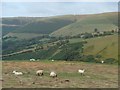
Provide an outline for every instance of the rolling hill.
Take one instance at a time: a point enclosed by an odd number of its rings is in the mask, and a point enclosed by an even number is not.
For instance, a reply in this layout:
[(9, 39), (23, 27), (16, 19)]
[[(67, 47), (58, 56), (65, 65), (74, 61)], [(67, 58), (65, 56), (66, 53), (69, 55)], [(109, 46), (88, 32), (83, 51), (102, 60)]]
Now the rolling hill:
[(83, 52), (84, 55), (95, 55), (93, 56), (97, 55), (101, 55), (102, 57), (102, 59), (112, 58), (116, 58), (114, 59), (118, 60), (119, 53), (118, 52), (119, 47), (118, 46), (118, 41), (119, 39), (118, 38), (120, 38), (120, 36), (118, 37), (118, 35), (112, 35), (108, 36), (98, 37), (94, 38), (86, 39), (85, 40), (80, 38), (74, 38), (69, 40), (71, 44), (72, 43), (75, 43), (85, 41), (87, 41), (86, 45), (85, 43), (83, 49), (84, 49)]
[(13, 32), (18, 33), (34, 33), (45, 34), (49, 34), (59, 29), (60, 28), (72, 23), (73, 23), (73, 21), (68, 19), (64, 20), (64, 19), (55, 18), (51, 18), (49, 19), (44, 19), (46, 20), (43, 19), (38, 21), (38, 20), (34, 22), (32, 22), (24, 26), (23, 27), (13, 31)]
[(19, 28), (20, 28), (28, 23), (35, 21), (37, 19), (41, 19), (42, 17), (41, 18), (35, 17), (7, 17), (9, 18), (4, 18), (0, 19), (1, 23), (2, 21), (2, 25), (0, 25), (0, 27), (2, 27), (3, 36), (9, 33), (10, 32), (11, 32)]
[[(68, 15), (58, 16), (46, 17), (42, 18), (38, 17), (34, 18), (30, 17), (26, 19), (21, 19), (14, 21), (14, 19), (10, 20), (12, 21), (6, 20), (9, 18), (3, 19), (3, 24), (7, 24), (12, 23), (12, 24), (16, 23), (16, 25), (21, 25), (21, 27), (17, 27), (17, 26), (13, 28), (14, 27), (3, 27), (3, 31), (4, 33), (7, 29), (11, 30), (7, 33), (8, 35), (7, 36), (13, 35), (13, 37), (15, 33), (16, 37), (18, 33), (19, 34), (18, 37), (21, 33), (21, 37), (23, 35), (24, 38), (25, 33), (30, 34), (30, 33), (39, 34), (47, 34), (51, 36), (57, 36), (55, 37), (62, 36), (73, 36), (82, 33), (89, 32), (93, 32), (96, 27), (99, 31), (106, 31), (114, 29), (116, 29), (118, 25), (117, 20), (118, 13), (116, 12), (112, 12), (108, 13), (96, 14), (80, 15)], [(38, 36), (40, 35), (36, 35), (36, 37)], [(10, 33), (12, 33), (13, 34), (8, 34)], [(22, 23), (22, 24), (20, 23), (21, 21)]]
[(77, 34), (88, 32), (93, 32), (96, 27), (99, 31), (107, 31), (111, 30), (116, 29), (118, 25), (117, 24), (118, 19), (117, 18), (117, 13), (102, 13), (104, 14), (89, 15), (85, 18), (77, 21), (77, 22), (74, 23), (66, 26), (60, 29), (55, 31), (55, 32), (52, 33), (53, 36), (67, 36), (65, 35), (69, 36), (67, 35), (71, 36), (71, 35), (73, 36)]
[[(66, 52), (65, 46), (64, 46), (60, 48), (58, 47), (60, 46), (53, 46), (51, 47), (47, 50), (40, 50), (33, 52), (20, 53), (20, 54), (13, 55), (6, 57), (2, 58), (5, 60), (10, 60), (15, 59), (13, 60), (19, 59), (23, 60), (25, 59), (29, 59), (33, 57), (37, 59), (50, 59), (52, 58), (58, 60), (64, 60), (65, 56), (71, 54), (71, 57), (74, 53), (70, 53), (70, 52), (74, 51), (75, 52), (79, 50), (80, 53), (83, 47), (83, 54), (86, 55), (92, 55), (94, 56), (99, 55), (103, 56), (100, 58), (104, 60), (110, 58), (115, 58), (113, 59), (118, 60), (118, 35), (112, 35), (108, 36), (98, 37), (94, 38), (86, 39), (85, 40), (80, 38), (76, 38), (76, 39), (74, 38), (69, 40), (69, 44), (68, 45), (69, 49)], [(84, 41), (83, 40), (88, 42), (82, 46), (82, 44), (80, 42)], [(72, 48), (70, 49), (70, 46)], [(75, 53), (75, 54), (77, 55), (77, 53)], [(71, 50), (73, 50), (71, 51), (69, 50)]]
[(89, 43), (85, 44), (84, 48), (84, 52), (82, 52), (86, 55), (100, 55), (104, 58), (114, 58), (118, 60), (118, 35), (111, 35), (113, 36), (109, 36), (96, 38), (85, 40)]

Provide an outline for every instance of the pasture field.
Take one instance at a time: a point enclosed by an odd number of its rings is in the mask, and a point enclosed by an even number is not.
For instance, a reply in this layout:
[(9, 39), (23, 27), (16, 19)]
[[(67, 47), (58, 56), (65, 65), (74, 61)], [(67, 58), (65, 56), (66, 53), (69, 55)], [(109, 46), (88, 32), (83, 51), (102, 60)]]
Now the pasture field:
[[(3, 61), (2, 63), (3, 73), (2, 71), (3, 77), (3, 82), (2, 80), (3, 86), (3, 88), (117, 88), (118, 86), (118, 66), (114, 64), (103, 64), (89, 63), (74, 61), (54, 61), (54, 62), (46, 60), (30, 62), (29, 60), (23, 61), (18, 60), (16, 61)], [(44, 76), (36, 76), (36, 71), (40, 69), (43, 69), (44, 71)], [(21, 72), (25, 73), (21, 76), (17, 76), (13, 74), (12, 73), (13, 70), (19, 71), (23, 71)], [(56, 78), (49, 77), (49, 73), (52, 71), (54, 71), (57, 73), (58, 77)], [(83, 76), (78, 73), (78, 69), (85, 69), (85, 72)]]
[(100, 55), (104, 58), (114, 58), (118, 60), (118, 35), (109, 35), (111, 36), (100, 37), (87, 40), (88, 43), (84, 46), (84, 53), (85, 55), (89, 55), (90, 54), (95, 55), (99, 54)]
[(87, 41), (86, 45), (85, 43), (84, 46), (84, 50), (83, 51), (84, 55), (101, 55), (103, 59), (110, 58), (114, 58), (118, 60), (118, 35), (109, 35), (111, 36), (106, 36), (98, 37), (94, 38), (86, 39), (85, 40), (80, 38), (72, 39), (70, 39), (70, 43), (74, 43), (83, 41)]

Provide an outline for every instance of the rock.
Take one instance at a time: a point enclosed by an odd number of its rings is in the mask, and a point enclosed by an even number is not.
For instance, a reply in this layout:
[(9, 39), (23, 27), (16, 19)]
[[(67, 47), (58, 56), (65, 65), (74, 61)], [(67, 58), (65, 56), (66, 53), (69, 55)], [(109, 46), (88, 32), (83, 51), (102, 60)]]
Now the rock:
[(70, 82), (70, 80), (68, 79), (66, 79), (65, 82)]
[(35, 82), (32, 82), (32, 84), (35, 84)]

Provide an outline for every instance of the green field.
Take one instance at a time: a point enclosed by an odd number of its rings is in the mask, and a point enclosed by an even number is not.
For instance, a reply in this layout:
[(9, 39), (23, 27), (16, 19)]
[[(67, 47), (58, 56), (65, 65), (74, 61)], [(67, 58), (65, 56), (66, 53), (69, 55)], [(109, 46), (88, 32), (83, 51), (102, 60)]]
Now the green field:
[[(30, 62), (29, 60), (23, 61), (17, 60), (19, 61), (3, 61), (2, 64), (3, 84), (3, 88), (42, 88), (117, 88), (118, 86), (118, 69), (117, 65), (95, 64), (93, 63), (88, 63), (73, 61), (55, 61), (53, 62), (49, 60), (45, 60), (41, 61)], [(40, 77), (41, 76), (37, 76), (36, 77), (35, 72), (40, 69), (43, 69), (44, 71), (44, 76)], [(24, 74), (21, 76), (16, 76), (13, 74), (12, 73), (13, 70), (22, 71)], [(54, 71), (56, 72), (58, 76), (57, 78), (53, 78), (49, 77), (49, 73), (52, 71)], [(85, 69), (85, 73), (84, 76), (81, 76), (78, 72), (77, 73), (78, 69)]]
[(85, 40), (88, 42), (84, 47), (84, 54), (86, 55), (90, 54), (89, 55), (91, 54), (92, 55), (102, 55), (103, 58), (114, 58), (118, 60), (118, 35), (111, 35), (113, 36), (108, 36), (104, 37), (94, 38), (89, 40)]
[(101, 14), (89, 15), (81, 17), (76, 16), (77, 21), (64, 27), (57, 30), (52, 33), (53, 36), (73, 36), (81, 33), (90, 32), (94, 32), (95, 27), (96, 28), (100, 31), (108, 31), (118, 28), (117, 25), (118, 27), (117, 22), (117, 15), (118, 17), (117, 13), (105, 13)]
[[(100, 62), (101, 60), (112, 59), (110, 58), (115, 59), (114, 61), (117, 62), (118, 62), (118, 35), (110, 35), (106, 36), (98, 37), (86, 39), (77, 38), (69, 39), (69, 43), (66, 45), (68, 46), (64, 45), (60, 46), (62, 45), (51, 44), (53, 43), (45, 44), (44, 46), (48, 45), (48, 48), (44, 49), (39, 49), (35, 51), (32, 51), (23, 53), (15, 54), (10, 56), (4, 57), (3, 56), (3, 60), (18, 60), (16, 59), (24, 60), (32, 58), (39, 59), (47, 59), (64, 60), (75, 60), (84, 61), (84, 60), (86, 61), (84, 57), (82, 58), (81, 59), (81, 55), (85, 55), (86, 57), (87, 59), (88, 57), (86, 56), (92, 55), (93, 55), (94, 59), (95, 59), (96, 56), (101, 56), (100, 60), (97, 62)], [(81, 42), (85, 41), (88, 42), (84, 44)], [(92, 61), (89, 62), (96, 62), (96, 60), (92, 60)], [(109, 61), (112, 62), (113, 62), (113, 61)], [(34, 48), (32, 49), (34, 50)]]
[(100, 55), (104, 58), (102, 59), (109, 58), (114, 58), (118, 60), (118, 35), (109, 35), (111, 36), (95, 37), (97, 38), (83, 39), (79, 38), (75, 39), (70, 39), (70, 43), (74, 43), (83, 41), (87, 41), (86, 45), (85, 43), (84, 45), (83, 49), (84, 47), (84, 52), (82, 52), (86, 55)]

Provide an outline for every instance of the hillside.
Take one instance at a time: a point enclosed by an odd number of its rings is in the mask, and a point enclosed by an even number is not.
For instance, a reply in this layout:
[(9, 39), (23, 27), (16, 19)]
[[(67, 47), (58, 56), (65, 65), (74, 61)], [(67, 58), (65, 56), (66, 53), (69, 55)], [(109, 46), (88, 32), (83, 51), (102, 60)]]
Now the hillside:
[(52, 33), (51, 35), (56, 36), (71, 36), (71, 35), (73, 36), (81, 33), (90, 32), (94, 32), (95, 27), (96, 28), (100, 31), (107, 31), (111, 30), (116, 29), (118, 25), (117, 24), (117, 20), (118, 22), (117, 17), (117, 13), (104, 13), (102, 14), (90, 15), (85, 18), (78, 21), (74, 23), (64, 27)]
[(114, 58), (118, 60), (118, 35), (109, 35), (111, 36), (98, 37), (84, 40), (80, 38), (75, 38), (77, 39), (73, 38), (75, 39), (70, 39), (70, 43), (75, 43), (85, 41), (87, 41), (87, 43), (83, 45), (85, 46), (82, 48), (84, 48), (83, 53), (85, 55), (101, 55), (103, 59), (106, 58)]
[(59, 29), (60, 28), (72, 23), (73, 23), (73, 21), (68, 19), (64, 19), (54, 18), (49, 18), (51, 19), (46, 19), (38, 20), (34, 22), (32, 22), (24, 26), (23, 27), (13, 31), (13, 32), (18, 33), (34, 33), (45, 34), (49, 34)]
[[(118, 36), (116, 35), (111, 35), (109, 36), (98, 37), (94, 38), (86, 39), (77, 38), (69, 39), (69, 44), (68, 42), (67, 46), (63, 44), (62, 46), (57, 44), (58, 45), (51, 44), (53, 43), (46, 44), (43, 46), (47, 45), (48, 48), (46, 49), (40, 49), (36, 51), (32, 51), (24, 53), (16, 54), (11, 56), (3, 57), (4, 60), (14, 60), (19, 59), (23, 60), (25, 59), (29, 59), (33, 57), (36, 59), (50, 59), (63, 60), (85, 60), (85, 58), (83, 59), (81, 57), (81, 55), (85, 55), (87, 56), (91, 55), (95, 56), (99, 55), (103, 57), (100, 58), (104, 60), (109, 58), (113, 58), (117, 60), (118, 60)], [(83, 41), (87, 41), (87, 43), (82, 43)], [(82, 49), (83, 47), (83, 51)]]
[[(22, 35), (24, 35), (21, 33), (25, 33), (30, 34), (30, 33), (39, 34), (47, 34), (51, 36), (57, 36), (55, 37), (62, 36), (73, 36), (82, 33), (89, 32), (93, 32), (96, 27), (99, 31), (107, 31), (112, 30), (117, 28), (117, 15), (119, 15), (115, 12), (110, 13), (95, 14), (83, 15), (70, 15), (56, 16), (40, 18), (41, 17), (37, 18), (28, 17), (30, 18), (24, 21), (22, 18), (23, 21), (21, 22), (23, 22), (21, 27), (19, 27), (21, 20), (19, 21), (18, 19), (18, 23), (17, 21), (13, 21), (17, 23), (16, 24), (18, 26), (10, 27), (3, 27), (3, 32), (4, 32), (9, 29), (10, 30), (9, 32), (13, 34), (9, 34), (6, 36), (11, 36), (15, 34), (16, 37), (18, 33)], [(5, 19), (5, 20), (3, 19), (4, 24), (5, 24), (13, 23), (12, 21), (7, 20), (8, 18)]]
[(100, 55), (104, 58), (114, 58), (118, 60), (118, 36), (116, 35), (111, 35), (113, 36), (109, 36), (98, 38), (96, 38), (87, 40), (85, 40), (89, 43), (85, 44), (84, 49), (84, 54), (87, 55)]
[(2, 29), (3, 35), (9, 34), (8, 33), (13, 31), (24, 26), (25, 25), (38, 19), (42, 19), (41, 18), (35, 17), (10, 17), (12, 18), (7, 17), (9, 18), (4, 18), (0, 19), (1, 22), (2, 20), (2, 25), (0, 25), (1, 28), (2, 26)]

